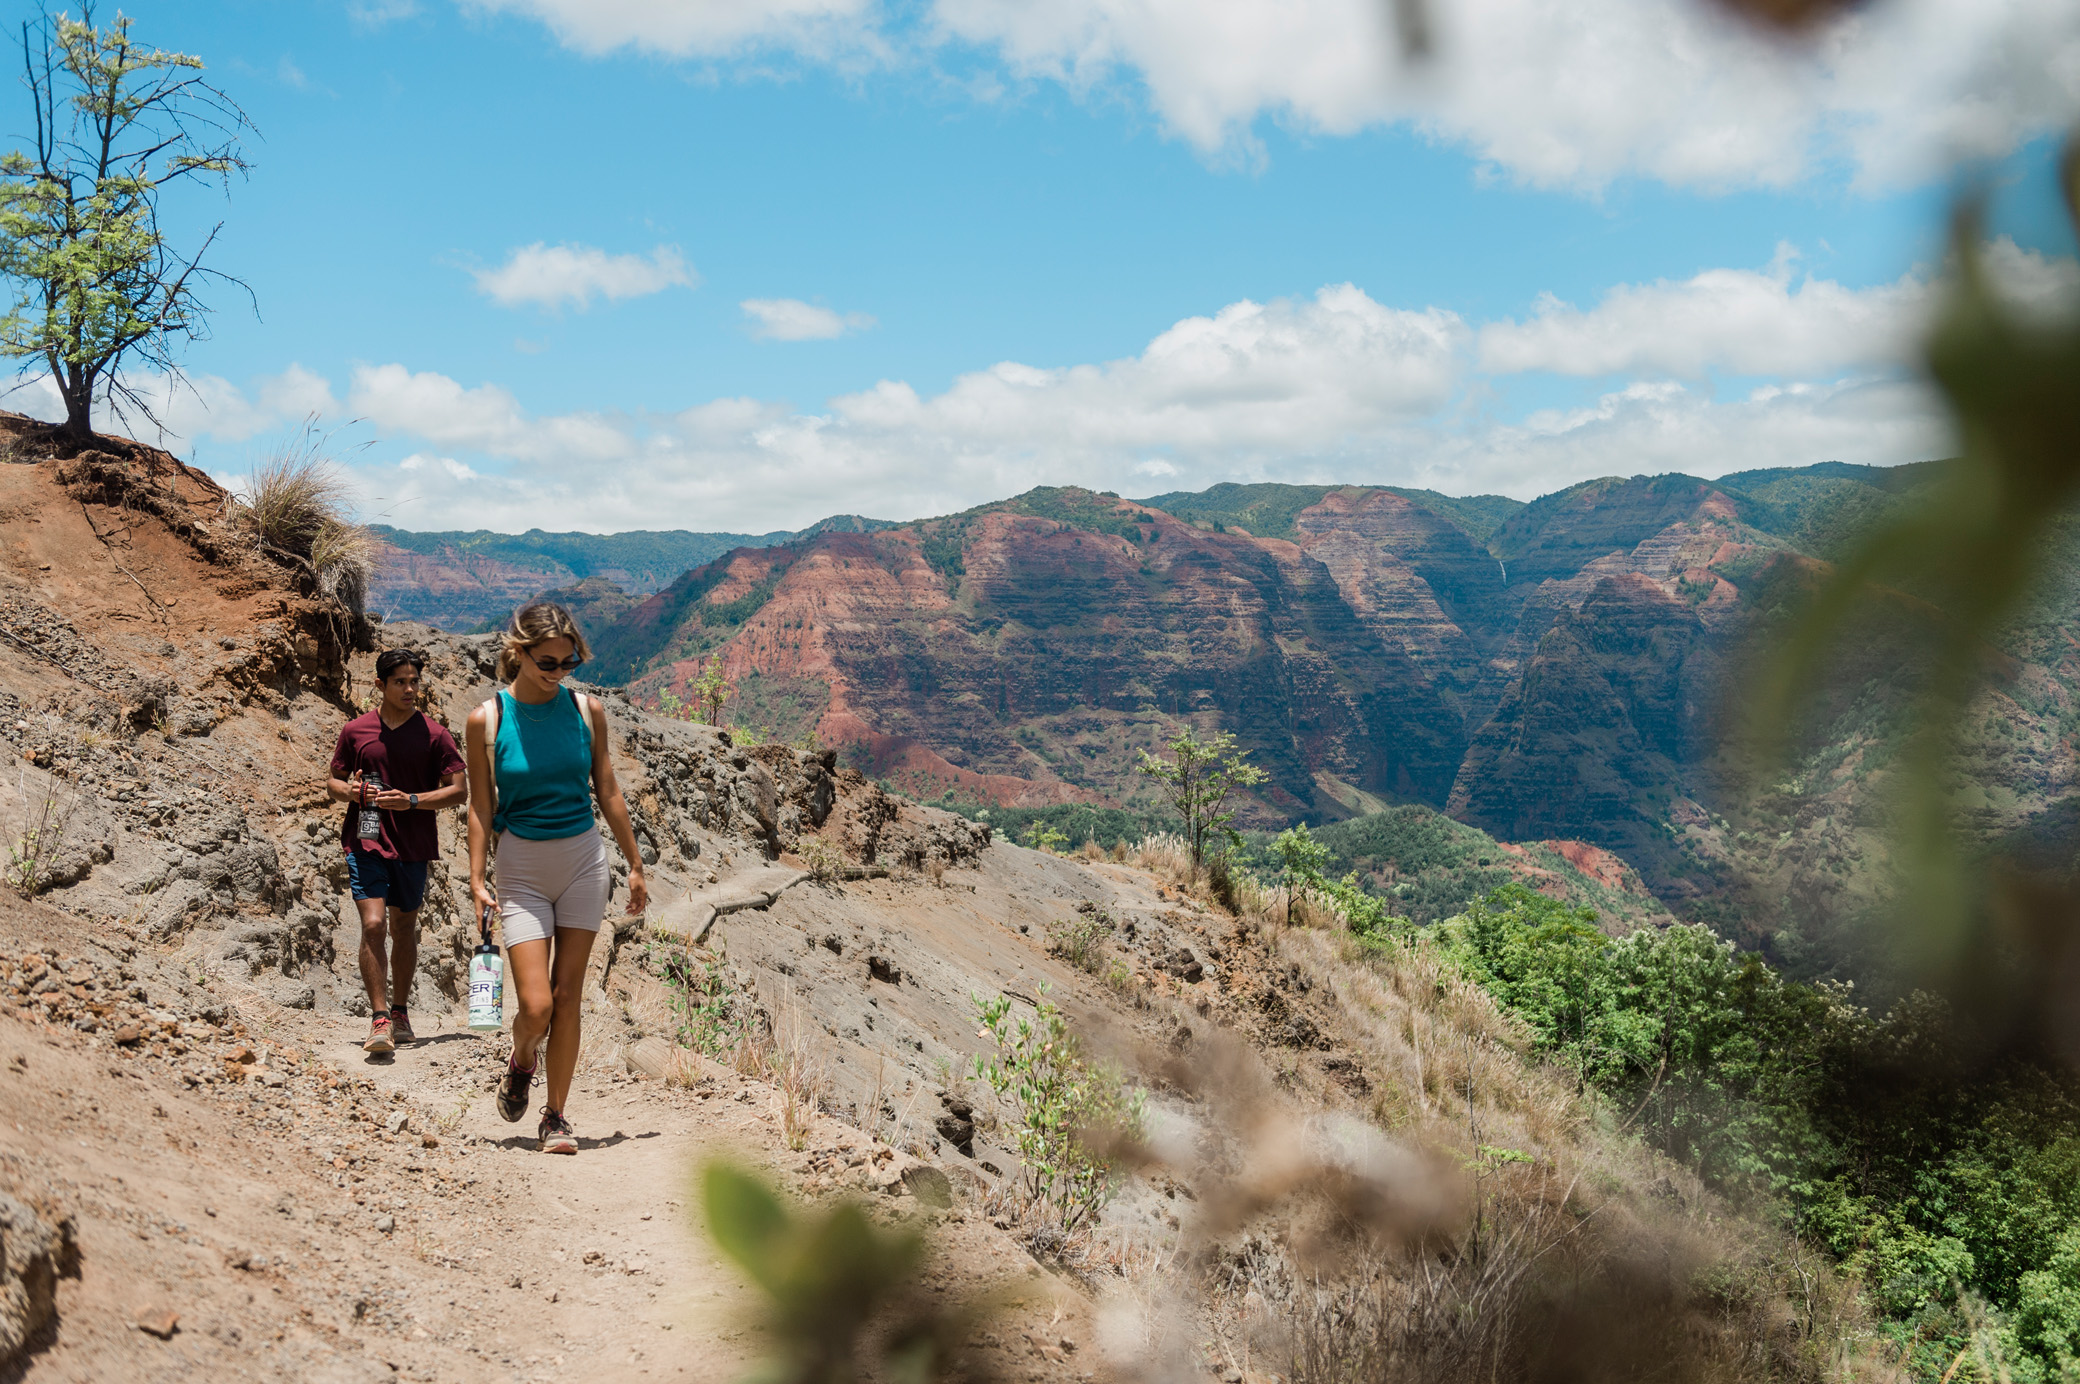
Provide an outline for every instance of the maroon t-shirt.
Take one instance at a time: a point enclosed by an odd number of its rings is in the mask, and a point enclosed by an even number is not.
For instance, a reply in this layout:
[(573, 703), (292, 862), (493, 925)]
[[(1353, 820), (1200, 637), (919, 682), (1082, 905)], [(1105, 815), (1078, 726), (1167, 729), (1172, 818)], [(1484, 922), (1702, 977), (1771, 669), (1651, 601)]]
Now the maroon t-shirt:
[[(417, 711), (395, 729), (384, 726), (378, 708), (349, 721), (339, 735), (331, 764), (332, 775), (345, 780), (357, 770), (372, 782), (378, 774), (384, 784), (401, 792), (427, 794), (439, 788), (442, 776), (464, 772), (464, 762), (450, 733)], [(439, 855), (436, 815), (428, 810), (380, 811), (381, 834), (372, 845), (361, 841), (357, 829), (358, 805), (350, 804), (341, 831), (342, 848), (399, 860), (429, 862)]]

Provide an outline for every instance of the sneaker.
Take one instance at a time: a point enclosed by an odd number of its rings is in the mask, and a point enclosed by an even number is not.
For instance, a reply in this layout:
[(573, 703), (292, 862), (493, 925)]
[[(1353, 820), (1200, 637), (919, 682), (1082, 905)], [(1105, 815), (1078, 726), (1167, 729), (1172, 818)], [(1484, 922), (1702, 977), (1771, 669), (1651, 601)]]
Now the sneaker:
[(407, 1045), (415, 1042), (416, 1036), (412, 1028), (406, 1009), (398, 1006), (393, 1006), (389, 1014), (394, 1041), (399, 1045)]
[(386, 1014), (378, 1014), (372, 1018), (370, 1032), (362, 1045), (365, 1051), (372, 1053), (386, 1053), (394, 1050), (395, 1044), (390, 1017)]
[(497, 1093), (497, 1107), (502, 1118), (508, 1122), (517, 1122), (525, 1115), (530, 1103), (530, 1092), (535, 1076), (534, 1070), (521, 1068), (509, 1061), (509, 1066), (499, 1083)]
[(540, 1152), (558, 1154), (575, 1154), (578, 1150), (578, 1140), (573, 1129), (559, 1112), (545, 1109), (541, 1118), (538, 1134), (538, 1147)]

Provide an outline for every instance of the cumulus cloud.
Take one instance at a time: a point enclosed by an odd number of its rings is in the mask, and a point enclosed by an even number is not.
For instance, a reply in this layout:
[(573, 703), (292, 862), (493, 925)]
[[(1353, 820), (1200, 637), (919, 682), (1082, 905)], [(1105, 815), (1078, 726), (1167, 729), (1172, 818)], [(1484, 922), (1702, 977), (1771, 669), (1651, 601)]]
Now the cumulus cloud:
[(595, 53), (623, 47), (703, 60), (776, 45), (818, 60), (854, 63), (909, 60), (951, 50), (992, 55), (1008, 78), (1059, 83), (1078, 93), (1134, 88), (1169, 130), (1212, 155), (1250, 155), (1262, 119), (1335, 136), (1378, 125), (1407, 124), (1535, 185), (1592, 188), (1632, 175), (1693, 187), (1785, 186), (1839, 164), (1873, 187), (1922, 180), (1951, 158), (2001, 155), (2032, 135), (2062, 128), (2080, 108), (2080, 12), (2065, 0), (1893, 0), (1843, 17), (1808, 44), (1790, 46), (1754, 34), (1711, 3), (1658, 0), (1461, 0), (1435, 7), (1441, 56), (1420, 72), (1400, 63), (1380, 0), (933, 0), (921, 25), (902, 18), (916, 11), (846, 0), (464, 0), (475, 8), (533, 15), (576, 50)]
[[(721, 397), (675, 412), (533, 414), (510, 390), (392, 363), (355, 369), (339, 405), (326, 381), (297, 368), (228, 398), (211, 423), (229, 436), (320, 407), (364, 419), (402, 461), (382, 462), (374, 448), (359, 473), (371, 510), (406, 528), (762, 529), (798, 526), (837, 511), (900, 519), (943, 513), (1050, 483), (1137, 494), (1235, 481), (1372, 482), (1531, 496), (1595, 475), (1679, 470), (1694, 474), (1834, 460), (1886, 464), (1951, 453), (1956, 445), (1938, 398), (1903, 362), (1938, 284), (1921, 274), (1860, 290), (1796, 275), (1789, 251), (1761, 270), (1712, 270), (1683, 281), (1617, 286), (1586, 310), (1547, 300), (1525, 319), (1471, 324), (1449, 310), (1383, 305), (1352, 284), (1329, 285), (1306, 299), (1240, 302), (1172, 324), (1135, 356), (1050, 369), (1006, 361), (961, 375), (935, 394), (889, 379), (806, 410), (772, 399)], [(2045, 312), (2080, 295), (2080, 266), (1996, 242), (1985, 253), (2009, 295)], [(1494, 384), (1528, 371), (1619, 380), (1570, 404), (1509, 418), (1494, 411)], [(1722, 381), (1731, 374), (1765, 381), (1734, 393)]]
[(1696, 379), (1715, 367), (1742, 374), (1810, 373), (1904, 362), (1916, 345), (1914, 326), (1924, 318), (1931, 287), (1925, 278), (1911, 274), (1892, 284), (1854, 291), (1830, 280), (1796, 279), (1788, 248), (1767, 271), (1712, 269), (1684, 281), (1618, 286), (1587, 311), (1545, 294), (1530, 320), (1494, 322), (1480, 329), (1479, 362), (1493, 373), (1543, 371), (1582, 376), (1648, 372)]
[(752, 335), (761, 340), (793, 341), (834, 339), (853, 331), (866, 330), (876, 325), (876, 318), (860, 313), (840, 314), (834, 310), (793, 299), (746, 299), (739, 306), (752, 322)]
[[(1893, 283), (1853, 290), (1833, 281), (1796, 275), (1797, 251), (1785, 244), (1765, 270), (1711, 269), (1686, 280), (1615, 286), (1594, 308), (1584, 310), (1545, 294), (1528, 320), (1487, 323), (1478, 332), (1479, 367), (1494, 374), (1540, 371), (1587, 377), (1628, 373), (1700, 378), (1713, 369), (1740, 375), (1812, 376), (1907, 364), (1919, 352), (1920, 332), (1938, 293), (1938, 282), (1927, 270), (1911, 272)], [(2044, 256), (2001, 236), (1982, 251), (1990, 276), (2011, 302), (2035, 312), (2069, 310), (2080, 284), (2080, 267), (2070, 258)]]
[(674, 287), (695, 287), (698, 277), (676, 247), (659, 246), (648, 255), (613, 254), (585, 245), (535, 243), (512, 251), (503, 266), (471, 271), (480, 291), (505, 307), (515, 307), (530, 304), (553, 311), (568, 305), (581, 310), (589, 308), (595, 296), (615, 300), (646, 296)]
[(511, 393), (490, 383), (470, 388), (435, 372), (413, 372), (399, 364), (355, 368), (347, 408), (382, 432), (414, 436), (445, 446), (470, 449), (521, 461), (597, 464), (626, 460), (631, 453), (631, 440), (625, 430), (601, 414), (579, 413), (546, 418), (530, 417)]

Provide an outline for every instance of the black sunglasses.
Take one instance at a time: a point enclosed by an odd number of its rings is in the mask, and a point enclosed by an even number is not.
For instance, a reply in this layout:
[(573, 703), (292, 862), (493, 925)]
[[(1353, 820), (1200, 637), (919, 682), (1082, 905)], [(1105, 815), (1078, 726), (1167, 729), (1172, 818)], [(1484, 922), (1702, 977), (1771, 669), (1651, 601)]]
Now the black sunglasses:
[(549, 673), (561, 670), (567, 672), (582, 666), (586, 659), (576, 655), (572, 655), (560, 661), (535, 657), (532, 661), (540, 672)]

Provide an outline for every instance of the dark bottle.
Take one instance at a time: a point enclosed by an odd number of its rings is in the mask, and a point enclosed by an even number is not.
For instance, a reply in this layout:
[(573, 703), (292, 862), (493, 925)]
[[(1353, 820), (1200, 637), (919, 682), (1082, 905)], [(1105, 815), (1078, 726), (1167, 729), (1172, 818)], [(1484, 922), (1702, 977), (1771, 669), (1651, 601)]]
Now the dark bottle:
[(373, 806), (373, 796), (385, 787), (379, 773), (370, 773), (364, 777), (363, 802), (358, 811), (357, 832), (360, 841), (371, 845), (380, 839), (381, 823), (379, 810)]

